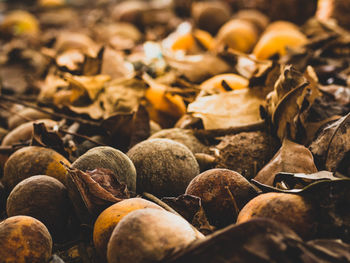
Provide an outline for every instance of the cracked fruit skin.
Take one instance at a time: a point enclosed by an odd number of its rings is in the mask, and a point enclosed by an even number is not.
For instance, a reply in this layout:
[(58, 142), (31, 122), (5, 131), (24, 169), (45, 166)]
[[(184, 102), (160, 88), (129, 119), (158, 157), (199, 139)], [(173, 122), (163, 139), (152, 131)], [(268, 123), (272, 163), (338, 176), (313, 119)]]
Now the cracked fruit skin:
[(287, 51), (287, 48), (294, 48), (302, 46), (307, 43), (307, 39), (305, 35), (301, 33), (295, 25), (291, 23), (283, 21), (278, 21), (269, 25), (263, 34), (260, 38), (253, 50), (253, 53), (257, 59), (265, 60), (278, 53), (281, 56), (285, 55)]
[(246, 204), (240, 212), (237, 219), (237, 224), (245, 222), (254, 218), (263, 217), (272, 219), (289, 227), (304, 239), (310, 239), (313, 234), (313, 228), (315, 220), (312, 207), (301, 195), (282, 193), (265, 193), (256, 197)]
[(1, 246), (0, 253), (0, 262), (5, 263), (42, 263), (47, 262), (51, 256), (52, 244), (52, 240), (50, 234), (44, 224), (38, 220), (28, 216), (15, 216), (6, 219), (0, 223), (0, 242)]
[(104, 210), (99, 216), (96, 221), (94, 225), (93, 235), (93, 239), (94, 245), (101, 258), (105, 260), (107, 255), (107, 248), (108, 242), (114, 229), (123, 218), (131, 212), (139, 209), (150, 208), (158, 209), (162, 209), (161, 207), (154, 203), (141, 198), (130, 198), (117, 203)]
[(65, 185), (66, 183), (66, 170), (60, 162), (62, 162), (69, 166), (70, 166), (70, 162), (64, 157), (62, 155), (51, 149), (42, 147), (34, 146), (29, 146), (21, 149), (12, 154), (9, 158), (5, 164), (4, 169), (4, 175), (1, 180), (5, 187), (7, 191), (11, 191), (18, 183), (27, 178), (31, 176), (38, 175), (46, 175), (55, 178)]

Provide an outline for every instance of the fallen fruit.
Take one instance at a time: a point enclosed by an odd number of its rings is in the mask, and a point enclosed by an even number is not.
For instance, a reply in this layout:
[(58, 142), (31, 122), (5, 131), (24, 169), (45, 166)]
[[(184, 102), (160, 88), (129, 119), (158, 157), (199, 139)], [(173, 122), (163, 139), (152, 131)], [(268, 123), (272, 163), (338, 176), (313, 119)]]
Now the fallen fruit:
[(228, 73), (226, 74), (222, 74), (216, 75), (212, 77), (201, 83), (200, 88), (200, 89), (209, 93), (218, 93), (227, 91), (227, 89), (232, 90), (248, 88), (249, 81), (245, 78), (239, 75), (232, 73)]
[(304, 239), (310, 239), (314, 233), (313, 224), (315, 220), (312, 205), (309, 203), (301, 196), (293, 194), (281, 193), (266, 193), (258, 196), (253, 199), (245, 205), (239, 214), (237, 220), (237, 224), (245, 222), (253, 218), (263, 217), (275, 220), (289, 227)]
[(70, 165), (70, 162), (61, 155), (53, 150), (49, 148), (40, 147), (34, 146), (29, 146), (21, 149), (12, 154), (6, 162), (4, 168), (4, 175), (1, 180), (5, 187), (8, 192), (12, 190), (18, 183), (27, 178), (31, 176), (38, 175), (47, 175), (57, 179), (64, 184), (66, 183), (66, 170), (60, 162)]
[(40, 263), (47, 262), (51, 256), (52, 244), (52, 240), (50, 234), (44, 224), (43, 224), (37, 219), (27, 216), (15, 216), (6, 219), (0, 223), (0, 244), (1, 242), (0, 256), (1, 262), (8, 263), (6, 262), (27, 263)]
[(52, 129), (56, 124), (57, 126), (57, 122), (49, 119), (41, 119), (37, 120), (24, 123), (18, 126), (11, 131), (6, 135), (2, 141), (1, 145), (4, 146), (10, 146), (14, 144), (24, 142), (31, 139), (31, 138), (33, 134), (33, 124), (36, 123), (44, 123), (47, 128)]
[(0, 24), (0, 32), (5, 35), (15, 36), (22, 35), (34, 35), (38, 33), (39, 33), (39, 25), (38, 21), (35, 16), (28, 12), (23, 10), (14, 10), (5, 16), (5, 17)]
[(106, 260), (107, 254), (107, 248), (108, 242), (114, 229), (123, 218), (131, 212), (140, 209), (149, 208), (158, 209), (162, 209), (161, 207), (151, 202), (141, 198), (130, 198), (117, 203), (104, 210), (99, 216), (96, 221), (94, 225), (93, 238), (94, 245), (97, 251), (102, 259)]
[(188, 186), (185, 193), (189, 195), (193, 195), (201, 198), (202, 204), (210, 223), (215, 226), (223, 227), (235, 222), (239, 211), (246, 203), (257, 195), (256, 191), (253, 187), (243, 176), (236, 172), (226, 169), (211, 169), (200, 174), (193, 179)]
[(187, 246), (198, 238), (197, 234), (187, 221), (176, 215), (169, 212), (151, 208), (147, 208), (134, 211), (124, 217), (114, 229), (108, 244), (107, 255), (108, 263), (142, 263), (158, 261), (162, 260), (173, 251)]
[(129, 157), (122, 152), (112, 147), (106, 146), (99, 146), (91, 149), (81, 156), (72, 164), (72, 168), (78, 169), (84, 171), (93, 170), (97, 168), (103, 168), (110, 169), (114, 174), (117, 180), (127, 185), (128, 189), (132, 191), (136, 191), (136, 171), (134, 166)]
[(292, 48), (299, 47), (307, 43), (307, 38), (299, 30), (296, 26), (289, 22), (283, 21), (276, 21), (278, 22), (271, 23), (266, 29), (254, 48), (253, 53), (257, 59), (262, 59), (260, 60), (268, 59), (273, 56), (277, 54), (281, 56), (286, 54), (288, 48)]
[(150, 139), (139, 143), (130, 149), (127, 154), (134, 164), (137, 172), (137, 193), (148, 192), (160, 197), (167, 196), (176, 196), (184, 193), (187, 185), (199, 172), (199, 166), (192, 152), (183, 144), (167, 139)]
[(22, 124), (26, 122), (28, 122), (28, 120), (33, 121), (42, 119), (46, 119), (50, 118), (50, 115), (46, 113), (30, 108), (25, 108), (17, 113), (20, 113), (17, 115), (10, 116), (10, 118), (8, 120), (8, 126), (10, 130), (12, 130)]
[(218, 33), (216, 38), (218, 47), (226, 46), (235, 50), (246, 53), (251, 51), (258, 39), (258, 31), (253, 23), (249, 21), (241, 19), (233, 19), (223, 25), (220, 29)]
[(192, 152), (193, 154), (198, 153), (208, 153), (209, 151), (208, 147), (206, 146), (197, 139), (194, 134), (192, 130), (188, 129), (175, 128), (172, 128), (168, 129), (164, 129), (157, 132), (150, 136), (149, 139), (154, 139), (159, 138), (170, 139), (183, 144), (189, 148)]
[(54, 239), (62, 237), (68, 220), (70, 202), (68, 196), (66, 187), (56, 179), (45, 175), (36, 175), (38, 176), (33, 176), (26, 179), (17, 184), (11, 192), (7, 200), (6, 210), (9, 217), (20, 215), (25, 215), (33, 217), (39, 220), (47, 227)]
[(197, 26), (201, 29), (207, 31), (212, 34), (215, 35), (221, 26), (229, 20), (231, 15), (231, 11), (229, 6), (222, 2), (218, 1), (214, 1), (210, 2), (194, 2), (192, 5), (192, 15)]

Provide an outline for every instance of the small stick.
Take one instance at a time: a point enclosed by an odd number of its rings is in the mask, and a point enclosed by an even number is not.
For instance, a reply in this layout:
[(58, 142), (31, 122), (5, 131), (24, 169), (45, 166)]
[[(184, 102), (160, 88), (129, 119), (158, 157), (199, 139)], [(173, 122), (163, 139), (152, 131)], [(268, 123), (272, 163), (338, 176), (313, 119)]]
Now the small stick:
[(265, 122), (266, 121), (262, 120), (260, 121), (242, 126), (234, 127), (225, 129), (221, 129), (201, 130), (194, 130), (195, 134), (196, 135), (206, 137), (217, 137), (224, 136), (230, 134), (236, 134), (242, 132), (247, 132), (260, 130), (264, 128), (265, 126)]
[(82, 138), (91, 142), (99, 146), (109, 146), (103, 143), (98, 142), (92, 139), (87, 136), (73, 132), (71, 132), (67, 130), (61, 128), (60, 127), (58, 131), (63, 133), (72, 135), (78, 137)]
[(228, 186), (225, 186), (225, 188), (227, 191), (230, 197), (235, 210), (236, 215), (237, 217), (239, 213), (239, 209), (238, 207), (235, 199), (234, 196)]
[(57, 113), (48, 111), (39, 107), (23, 101), (4, 95), (0, 94), (0, 100), (8, 101), (17, 104), (22, 105), (26, 107), (35, 109), (39, 111), (50, 115), (59, 118), (66, 119), (81, 123), (94, 126), (98, 126), (101, 125), (97, 122), (83, 119), (69, 116), (64, 114)]

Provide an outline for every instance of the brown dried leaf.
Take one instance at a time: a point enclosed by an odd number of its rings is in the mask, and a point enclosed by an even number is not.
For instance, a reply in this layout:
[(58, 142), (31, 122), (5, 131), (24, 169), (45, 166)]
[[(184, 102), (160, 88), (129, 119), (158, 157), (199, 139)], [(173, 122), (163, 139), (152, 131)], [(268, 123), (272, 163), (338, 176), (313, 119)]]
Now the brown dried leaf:
[(67, 185), (70, 196), (78, 216), (84, 221), (88, 222), (92, 219), (97, 217), (102, 210), (115, 203), (130, 197), (126, 185), (119, 183), (114, 174), (111, 170), (103, 168), (99, 168), (92, 171), (88, 171), (84, 172), (78, 169), (70, 168), (66, 166), (67, 172)]
[(264, 104), (264, 99), (255, 92), (249, 89), (244, 89), (240, 90), (236, 90), (209, 96), (199, 97), (192, 103), (188, 105), (188, 112), (190, 113), (195, 117), (202, 119), (205, 129), (209, 130), (212, 129), (222, 129), (247, 125), (261, 121), (260, 112), (260, 105)]
[(208, 234), (212, 233), (215, 229), (215, 227), (211, 226), (206, 216), (199, 197), (184, 194), (177, 197), (166, 197), (162, 198), (162, 202), (163, 201), (170, 206), (200, 231), (201, 233)]
[(302, 74), (294, 69), (290, 66), (281, 66), (281, 74), (275, 85), (275, 90), (268, 95), (267, 100), (267, 112), (271, 118), (272, 124), (276, 128), (278, 137), (282, 140), (285, 138), (296, 140), (302, 140), (304, 137), (304, 131), (303, 114), (309, 110), (315, 100), (320, 94), (315, 83), (311, 77), (306, 77)]
[(232, 70), (229, 64), (228, 64), (217, 56), (207, 53), (209, 54), (190, 56), (186, 56), (183, 58), (176, 58), (172, 56), (165, 55), (165, 59), (167, 63), (179, 73), (179, 74), (185, 76), (189, 80), (196, 83), (201, 82), (210, 77), (223, 73), (229, 72)]
[(320, 168), (325, 168), (330, 171), (335, 172), (339, 164), (344, 157), (350, 150), (350, 113), (336, 121), (324, 128), (317, 138), (310, 146), (310, 150), (315, 156), (317, 163)]
[(68, 158), (70, 156), (69, 155), (64, 146), (62, 139), (57, 133), (52, 131), (48, 131), (48, 130), (44, 123), (33, 123), (33, 133), (32, 138), (31, 145), (45, 147), (54, 149), (56, 151), (64, 156)]
[(272, 186), (276, 175), (281, 172), (294, 173), (305, 173), (309, 174), (318, 172), (314, 162), (313, 157), (310, 151), (302, 145), (293, 142), (287, 139), (284, 139), (281, 147), (269, 163), (263, 168), (259, 172), (254, 179), (259, 182), (265, 184)]

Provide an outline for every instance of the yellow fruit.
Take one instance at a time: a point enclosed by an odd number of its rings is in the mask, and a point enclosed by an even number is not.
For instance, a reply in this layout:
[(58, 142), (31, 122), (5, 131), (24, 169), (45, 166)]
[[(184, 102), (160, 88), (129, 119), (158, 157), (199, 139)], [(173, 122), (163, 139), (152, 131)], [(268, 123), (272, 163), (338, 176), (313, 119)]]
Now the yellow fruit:
[(51, 256), (52, 244), (52, 240), (49, 232), (45, 226), (40, 221), (28, 216), (14, 216), (0, 222), (0, 242), (1, 246), (0, 253), (0, 262), (7, 263), (15, 262), (18, 263), (40, 263), (47, 262)]
[(40, 6), (45, 7), (52, 7), (63, 6), (65, 4), (65, 0), (39, 0), (38, 2)]
[(39, 32), (39, 25), (38, 21), (35, 16), (34, 16), (28, 12), (21, 10), (15, 10), (10, 13), (5, 17), (0, 26), (0, 29), (3, 33), (16, 36), (17, 35), (27, 34), (31, 35), (36, 34)]
[(197, 29), (192, 33), (188, 33), (181, 35), (178, 37), (176, 39), (173, 43), (171, 47), (172, 50), (184, 50), (189, 52), (194, 50), (197, 46), (197, 41), (199, 41), (201, 45), (207, 49), (208, 50), (212, 50), (214, 46), (214, 40), (212, 36), (208, 32), (201, 30)]
[(226, 83), (232, 90), (243, 89), (248, 87), (249, 81), (245, 78), (236, 74), (230, 73), (226, 74), (220, 74), (213, 77), (205, 81), (200, 85), (200, 89), (209, 92), (213, 92), (217, 93), (218, 92), (223, 92), (227, 90), (223, 87), (222, 82), (225, 81)]
[(240, 19), (233, 19), (222, 26), (219, 31), (217, 37), (217, 43), (218, 47), (224, 46), (228, 46), (228, 47), (236, 50), (242, 52), (249, 52), (254, 46), (258, 39), (258, 32), (254, 24), (248, 21)]
[(282, 56), (286, 54), (287, 48), (299, 47), (307, 43), (307, 38), (300, 32), (296, 26), (291, 23), (282, 21), (278, 21), (268, 26), (268, 27), (254, 48), (253, 53), (257, 59), (267, 59), (276, 54)]
[(107, 248), (108, 242), (113, 231), (115, 227), (119, 222), (123, 218), (129, 213), (138, 209), (149, 208), (162, 209), (161, 207), (151, 202), (144, 199), (138, 198), (131, 198), (122, 201), (113, 205), (106, 209), (100, 214), (95, 223), (94, 228), (93, 235), (93, 239), (94, 245), (97, 251), (100, 255), (102, 259), (106, 259)]

